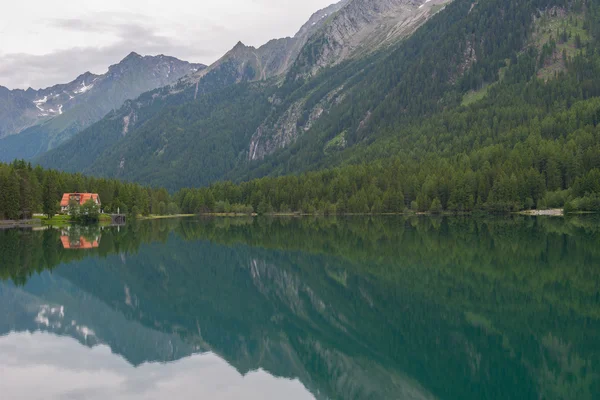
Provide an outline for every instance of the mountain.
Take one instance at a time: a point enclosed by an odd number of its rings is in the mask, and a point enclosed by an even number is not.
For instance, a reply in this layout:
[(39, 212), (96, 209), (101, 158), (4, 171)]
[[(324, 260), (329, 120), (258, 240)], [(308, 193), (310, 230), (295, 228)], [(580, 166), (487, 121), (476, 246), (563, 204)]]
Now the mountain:
[[(146, 89), (138, 91), (133, 95), (125, 98), (120, 103), (105, 110), (101, 117), (123, 105), (125, 99), (133, 99), (146, 90), (161, 88), (150, 93), (145, 93), (134, 101), (129, 101), (119, 110), (114, 112), (98, 124), (106, 125), (107, 121), (122, 120), (122, 126), (117, 129), (111, 126), (109, 134), (99, 139), (107, 144), (119, 139), (120, 134), (126, 135), (128, 131), (140, 125), (164, 106), (184, 103), (234, 84), (268, 79), (282, 74), (287, 71), (310, 36), (326, 22), (328, 16), (339, 10), (347, 0), (337, 3), (315, 13), (293, 38), (286, 38), (273, 40), (257, 49), (246, 45), (240, 42), (220, 59), (208, 68), (200, 65), (190, 65), (192, 71), (185, 69), (178, 74), (171, 74), (172, 79), (161, 83), (151, 81)], [(10, 160), (16, 156), (28, 159), (47, 150), (45, 147), (40, 149), (36, 146), (45, 133), (46, 125), (24, 131), (25, 137), (0, 143), (0, 160)], [(92, 127), (84, 139), (76, 138), (77, 151), (71, 151), (71, 155), (85, 152), (85, 144), (81, 147), (81, 142), (93, 141), (93, 146), (86, 146), (95, 154), (99, 153), (98, 136), (91, 132), (106, 131), (104, 127)], [(60, 163), (67, 168), (76, 162), (66, 160)], [(188, 75), (174, 86), (169, 85), (184, 75)], [(73, 148), (74, 143), (69, 143), (65, 148)], [(147, 78), (142, 75), (138, 78), (142, 81)]]
[(11, 161), (15, 158), (31, 158), (59, 145), (106, 115), (109, 111), (119, 108), (127, 99), (132, 99), (149, 90), (175, 83), (183, 76), (202, 70), (206, 66), (199, 64), (191, 64), (174, 58), (161, 55), (144, 57), (132, 52), (118, 64), (110, 66), (107, 73), (98, 75), (86, 72), (70, 83), (56, 85), (42, 90), (10, 90), (0, 86), (0, 154), (0, 159)]
[[(87, 168), (105, 151), (109, 152), (112, 146), (125, 140), (129, 133), (144, 125), (151, 118), (155, 118), (165, 107), (204, 102), (219, 104), (229, 101), (227, 94), (238, 89), (235, 84), (245, 88), (249, 82), (269, 80), (269, 87), (282, 78), (296, 58), (310, 36), (316, 32), (327, 22), (327, 18), (349, 2), (345, 0), (316, 12), (294, 37), (272, 40), (257, 49), (239, 42), (228, 52), (212, 65), (186, 77), (172, 87), (165, 87), (143, 94), (133, 101), (126, 102), (122, 108), (110, 113), (102, 120), (53, 151), (41, 156), (39, 163), (46, 165), (53, 165), (57, 168), (72, 171), (80, 171)], [(188, 143), (188, 149), (199, 144), (192, 139)], [(228, 161), (228, 166), (218, 166), (219, 170), (232, 168)], [(265, 113), (259, 113), (254, 116), (259, 119)], [(120, 166), (122, 161), (118, 159), (115, 165)], [(253, 101), (248, 95), (244, 100)], [(210, 116), (209, 107), (204, 110)], [(216, 171), (215, 177), (220, 176), (220, 172)], [(181, 137), (171, 139), (182, 141)], [(214, 96), (214, 92), (222, 92)], [(222, 140), (216, 137), (216, 141)], [(184, 118), (191, 121), (189, 117)]]
[[(274, 40), (257, 49), (239, 43), (215, 64), (184, 79), (176, 86), (145, 94), (102, 120), (59, 148), (39, 158), (41, 165), (157, 183), (163, 181), (163, 176), (171, 174), (172, 168), (196, 171), (200, 168), (205, 173), (174, 179), (169, 187), (204, 184), (219, 179), (234, 168), (258, 159), (288, 145), (308, 130), (324, 111), (344, 98), (348, 81), (361, 72), (362, 64), (379, 59), (427, 20), (442, 9), (442, 1), (414, 1), (410, 0), (378, 1), (354, 0), (340, 2), (314, 14), (293, 38)], [(383, 41), (381, 35), (386, 26), (395, 31)], [(329, 57), (328, 43), (335, 47), (335, 56)], [(360, 37), (362, 41), (369, 48), (358, 48), (356, 40)], [(314, 66), (308, 74), (302, 72), (308, 63)], [(347, 67), (342, 74), (337, 74), (341, 66)], [(314, 53), (320, 55), (312, 61)]]

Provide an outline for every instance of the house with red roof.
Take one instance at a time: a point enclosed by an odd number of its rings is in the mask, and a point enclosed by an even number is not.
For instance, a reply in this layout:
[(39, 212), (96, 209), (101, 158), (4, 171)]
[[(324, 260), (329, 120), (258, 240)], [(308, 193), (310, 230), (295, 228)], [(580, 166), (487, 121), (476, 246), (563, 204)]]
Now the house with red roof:
[(80, 206), (84, 204), (90, 200), (94, 201), (98, 207), (101, 207), (101, 202), (98, 194), (94, 193), (64, 193), (60, 204), (62, 213), (65, 213), (69, 211), (69, 207), (72, 202), (77, 202)]

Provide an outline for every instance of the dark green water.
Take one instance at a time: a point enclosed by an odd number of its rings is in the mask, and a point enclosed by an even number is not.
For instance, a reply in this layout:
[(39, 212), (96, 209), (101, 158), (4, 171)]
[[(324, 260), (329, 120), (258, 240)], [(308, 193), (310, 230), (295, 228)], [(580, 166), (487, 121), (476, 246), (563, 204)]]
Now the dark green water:
[(2, 399), (227, 399), (600, 399), (600, 221), (597, 217), (557, 218), (379, 218), (297, 219), (192, 219), (138, 223), (122, 228), (91, 229), (71, 232), (9, 230), (0, 232), (0, 379)]

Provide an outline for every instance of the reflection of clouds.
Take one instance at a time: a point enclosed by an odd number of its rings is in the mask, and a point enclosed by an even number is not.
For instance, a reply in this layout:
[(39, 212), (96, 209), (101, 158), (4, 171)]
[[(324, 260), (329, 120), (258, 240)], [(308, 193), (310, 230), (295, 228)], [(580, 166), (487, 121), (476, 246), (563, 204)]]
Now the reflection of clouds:
[(91, 349), (81, 345), (72, 339), (43, 333), (15, 333), (0, 338), (0, 384), (3, 398), (36, 399), (125, 399), (129, 400), (144, 399), (254, 399), (312, 399), (312, 395), (297, 381), (276, 378), (263, 371), (258, 371), (242, 376), (224, 361), (213, 354), (197, 355), (168, 364), (147, 363), (135, 369), (122, 358), (113, 354), (107, 346), (98, 346)]

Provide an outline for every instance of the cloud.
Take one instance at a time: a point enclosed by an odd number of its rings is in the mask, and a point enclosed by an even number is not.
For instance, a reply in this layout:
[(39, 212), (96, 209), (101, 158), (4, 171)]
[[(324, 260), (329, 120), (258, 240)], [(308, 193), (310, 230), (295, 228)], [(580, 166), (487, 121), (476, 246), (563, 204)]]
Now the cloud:
[[(12, 54), (4, 55), (0, 64), (0, 83), (6, 82), (12, 87), (25, 88), (29, 87), (38, 88), (45, 87), (53, 84), (70, 82), (83, 73), (87, 71), (99, 74), (106, 72), (108, 65), (117, 63), (132, 51), (145, 55), (165, 54), (192, 61), (206, 59), (217, 59), (221, 53), (206, 46), (197, 46), (197, 42), (189, 42), (157, 33), (152, 28), (141, 23), (106, 22), (66, 19), (53, 21), (54, 25), (75, 34), (79, 32), (97, 32), (115, 38), (114, 43), (101, 47), (77, 47), (42, 55), (24, 54)], [(115, 22), (115, 17), (107, 19)]]
[[(315, 0), (291, 1), (269, 0), (221, 0), (217, 2), (180, 0), (161, 1), (157, 0), (106, 0), (102, 2), (82, 2), (78, 0), (63, 0), (59, 4), (32, 0), (28, 2), (11, 2), (0, 16), (0, 85), (12, 88), (40, 88), (71, 81), (86, 71), (98, 74), (106, 72), (109, 65), (117, 63), (132, 51), (145, 55), (164, 54), (192, 62), (212, 63), (234, 46), (240, 40), (248, 45), (259, 46), (274, 38), (293, 35), (312, 13), (336, 0)], [(26, 21), (16, 15), (28, 15)]]

